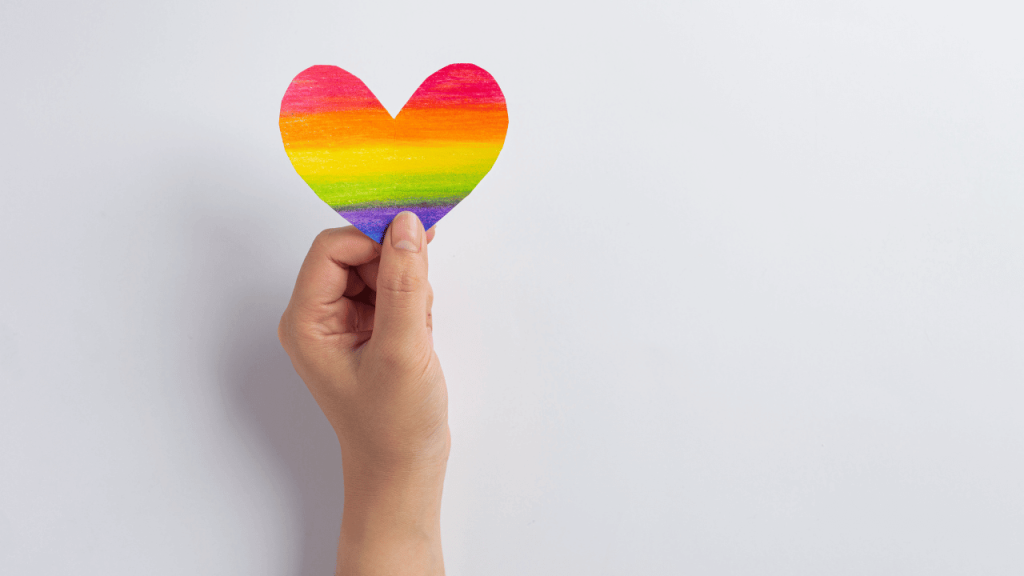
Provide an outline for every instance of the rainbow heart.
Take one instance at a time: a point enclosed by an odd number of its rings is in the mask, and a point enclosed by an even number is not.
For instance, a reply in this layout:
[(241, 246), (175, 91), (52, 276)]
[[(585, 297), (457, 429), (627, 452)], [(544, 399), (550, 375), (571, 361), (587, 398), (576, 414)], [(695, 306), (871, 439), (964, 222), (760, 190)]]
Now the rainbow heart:
[(452, 64), (432, 74), (422, 83), (394, 119), (361, 80), (338, 67), (319, 65), (308, 68), (294, 78), (283, 97), (279, 122), (285, 149), (296, 171), (322, 200), (365, 234), (380, 243), (393, 217), (404, 209), (417, 213), (426, 228), (432, 226), (470, 193), (494, 164), (504, 143), (508, 122), (505, 99), (493, 76), (473, 64)]

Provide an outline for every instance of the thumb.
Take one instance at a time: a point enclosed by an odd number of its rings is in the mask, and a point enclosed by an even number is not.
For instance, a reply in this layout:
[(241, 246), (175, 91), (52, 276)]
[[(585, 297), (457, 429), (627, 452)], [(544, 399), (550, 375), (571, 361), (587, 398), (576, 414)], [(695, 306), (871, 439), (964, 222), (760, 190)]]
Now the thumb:
[(394, 218), (383, 239), (378, 272), (373, 334), (372, 338), (390, 346), (399, 346), (398, 350), (407, 350), (407, 346), (429, 340), (428, 321), (431, 293), (431, 289), (428, 282), (427, 239), (421, 220), (413, 212), (403, 211)]

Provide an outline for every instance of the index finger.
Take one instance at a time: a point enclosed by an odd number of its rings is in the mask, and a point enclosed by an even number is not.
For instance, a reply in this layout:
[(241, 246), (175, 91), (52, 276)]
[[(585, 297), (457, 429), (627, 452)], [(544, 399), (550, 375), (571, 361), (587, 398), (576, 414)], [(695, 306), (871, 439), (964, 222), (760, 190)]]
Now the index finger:
[(370, 262), (379, 255), (379, 245), (353, 226), (323, 230), (315, 239), (300, 269), (292, 297), (294, 303), (316, 306), (333, 304), (343, 297), (349, 278), (350, 268)]

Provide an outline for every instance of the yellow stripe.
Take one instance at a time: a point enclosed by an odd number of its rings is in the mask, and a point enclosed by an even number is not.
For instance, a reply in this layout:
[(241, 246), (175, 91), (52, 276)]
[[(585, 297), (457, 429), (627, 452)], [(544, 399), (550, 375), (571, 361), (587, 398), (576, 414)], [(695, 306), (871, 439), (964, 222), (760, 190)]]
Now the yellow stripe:
[(501, 143), (486, 143), (480, 144), (460, 143), (456, 145), (451, 144), (428, 146), (396, 146), (332, 148), (305, 148), (287, 147), (287, 152), (297, 172), (303, 176), (341, 175), (355, 177), (391, 172), (410, 173), (425, 173), (445, 171), (460, 172), (487, 171), (493, 164), (501, 149)]

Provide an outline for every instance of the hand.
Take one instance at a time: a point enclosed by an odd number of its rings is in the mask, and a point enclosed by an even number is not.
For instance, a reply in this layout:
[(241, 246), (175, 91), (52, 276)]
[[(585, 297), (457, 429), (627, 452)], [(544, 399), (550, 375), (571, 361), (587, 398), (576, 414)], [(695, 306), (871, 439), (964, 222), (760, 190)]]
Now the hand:
[(445, 381), (433, 347), (431, 309), (433, 294), (427, 279), (427, 246), (435, 230), (424, 231), (419, 218), (409, 211), (395, 217), (380, 246), (353, 227), (325, 230), (316, 238), (300, 270), (292, 298), (280, 321), (278, 335), (294, 366), (337, 433), (343, 458), (345, 502), (336, 574), (443, 574), (439, 531), (440, 500), (450, 444)]

